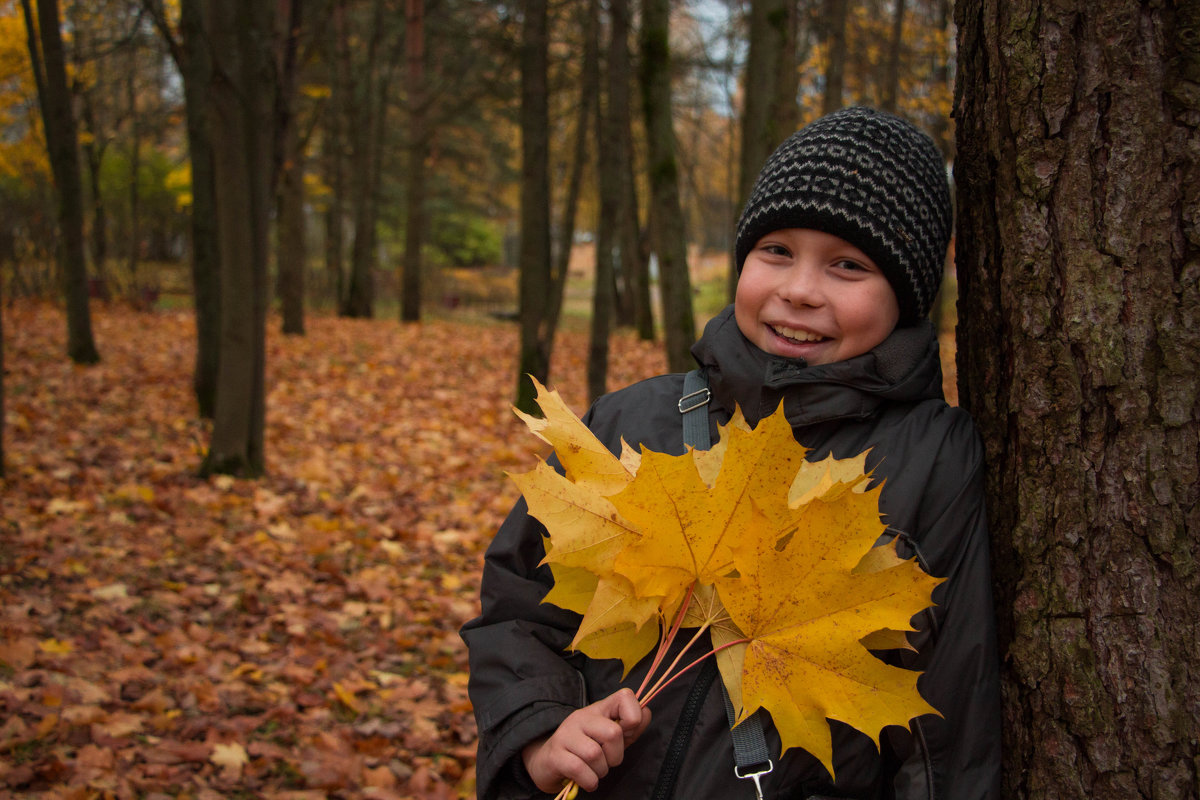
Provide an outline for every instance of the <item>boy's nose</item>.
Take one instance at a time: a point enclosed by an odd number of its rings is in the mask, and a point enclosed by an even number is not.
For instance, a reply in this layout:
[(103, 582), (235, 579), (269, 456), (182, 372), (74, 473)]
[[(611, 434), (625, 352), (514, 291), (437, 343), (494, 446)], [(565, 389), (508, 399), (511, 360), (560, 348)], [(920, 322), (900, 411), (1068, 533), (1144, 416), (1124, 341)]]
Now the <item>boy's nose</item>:
[(780, 286), (779, 293), (782, 299), (794, 305), (815, 306), (821, 305), (824, 301), (824, 294), (820, 279), (820, 274), (818, 270), (808, 265), (796, 264), (788, 272)]

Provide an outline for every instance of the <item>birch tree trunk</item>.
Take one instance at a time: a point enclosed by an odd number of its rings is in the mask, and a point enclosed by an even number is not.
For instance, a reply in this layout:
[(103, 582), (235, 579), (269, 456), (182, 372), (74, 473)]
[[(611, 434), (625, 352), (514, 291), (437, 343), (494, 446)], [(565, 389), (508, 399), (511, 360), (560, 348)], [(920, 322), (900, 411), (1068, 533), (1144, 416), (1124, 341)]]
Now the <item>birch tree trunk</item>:
[(1196, 798), (1200, 793), (1197, 721), (1200, 717), (1200, 367), (1200, 46), (1200, 8), (1195, 3), (1151, 6), (1127, 0), (1106, 3), (964, 0), (958, 4), (957, 175), (959, 201), (958, 272), (960, 287), (959, 365), (962, 400), (978, 422), (988, 450), (990, 510), (1003, 661), (1005, 798)]

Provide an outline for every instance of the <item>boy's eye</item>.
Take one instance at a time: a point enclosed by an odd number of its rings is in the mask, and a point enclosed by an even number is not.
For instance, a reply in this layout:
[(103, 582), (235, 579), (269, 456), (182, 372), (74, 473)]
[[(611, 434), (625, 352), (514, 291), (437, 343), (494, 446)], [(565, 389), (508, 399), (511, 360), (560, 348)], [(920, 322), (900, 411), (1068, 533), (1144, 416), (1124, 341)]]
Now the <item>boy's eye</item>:
[(838, 268), (844, 269), (850, 271), (869, 271), (868, 267), (855, 261), (847, 260), (843, 260), (837, 263)]
[(786, 257), (790, 255), (790, 253), (787, 248), (779, 244), (764, 244), (761, 249), (766, 253), (773, 256)]

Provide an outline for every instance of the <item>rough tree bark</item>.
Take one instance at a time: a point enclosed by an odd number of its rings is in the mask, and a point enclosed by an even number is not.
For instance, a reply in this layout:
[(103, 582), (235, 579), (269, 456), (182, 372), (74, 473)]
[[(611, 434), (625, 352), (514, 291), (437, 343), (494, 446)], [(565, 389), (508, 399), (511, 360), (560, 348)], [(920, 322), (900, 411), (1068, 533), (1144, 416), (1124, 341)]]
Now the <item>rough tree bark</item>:
[(551, 263), (550, 226), (548, 73), (548, 0), (526, 0), (522, 4), (524, 19), (521, 41), (521, 104), (522, 158), (520, 200), (519, 303), (520, 345), (515, 406), (526, 413), (538, 413), (533, 386), (526, 376), (531, 375), (545, 384), (548, 376), (552, 342), (545, 334), (547, 304), (546, 291), (549, 284)]
[(651, 236), (658, 263), (665, 347), (669, 370), (686, 371), (694, 364), (689, 349), (695, 340), (695, 324), (686, 251), (686, 232), (679, 194), (675, 135), (673, 127), (669, 38), (669, 0), (644, 0), (641, 35), (641, 80), (644, 116), (646, 121), (651, 195)]
[(36, 82), (48, 153), (57, 194), (59, 227), (61, 240), (58, 244), (60, 279), (66, 310), (68, 332), (67, 343), (68, 357), (77, 364), (93, 364), (100, 360), (93, 336), (89, 309), (84, 231), (84, 213), (76, 126), (67, 80), (57, 0), (37, 0), (37, 26), (28, 0), (22, 0), (28, 46)]
[(989, 455), (989, 500), (1003, 660), (1006, 798), (1196, 798), (1200, 793), (1197, 721), (1200, 717), (1200, 462), (1200, 225), (1200, 6), (1169, 4), (963, 0), (957, 6), (959, 77), (957, 92), (958, 273), (960, 284), (959, 364), (962, 400), (978, 421)]

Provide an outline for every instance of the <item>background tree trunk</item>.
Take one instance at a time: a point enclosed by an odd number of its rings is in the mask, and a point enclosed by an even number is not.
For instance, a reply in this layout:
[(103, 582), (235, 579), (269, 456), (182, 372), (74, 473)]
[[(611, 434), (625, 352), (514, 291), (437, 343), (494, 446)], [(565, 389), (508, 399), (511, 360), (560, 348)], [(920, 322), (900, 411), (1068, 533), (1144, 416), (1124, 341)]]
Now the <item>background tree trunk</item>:
[(81, 134), (80, 149), (88, 178), (86, 193), (91, 206), (91, 228), (87, 233), (91, 248), (94, 288), (89, 291), (90, 296), (105, 301), (109, 300), (112, 287), (109, 282), (107, 266), (108, 254), (108, 213), (101, 186), (101, 169), (106, 148), (106, 134), (99, 127), (96, 112), (95, 83), (82, 81), (79, 76), (85, 75), (89, 66), (86, 60), (95, 47), (85, 26), (79, 19), (83, 10), (79, 3), (68, 8), (68, 19), (74, 34), (71, 40), (72, 81), (71, 92), (78, 100)]
[(408, 68), (408, 90), (410, 111), (409, 150), (409, 169), (405, 177), (406, 213), (407, 218), (402, 281), (401, 322), (419, 322), (421, 315), (422, 254), (425, 228), (426, 163), (428, 147), (428, 101), (425, 88), (425, 40), (423, 0), (407, 0), (406, 13), (406, 56)]
[(828, 51), (828, 59), (826, 65), (822, 113), (827, 114), (840, 109), (843, 105), (845, 72), (847, 53), (846, 27), (849, 8), (849, 0), (827, 0), (826, 23), (826, 39)]
[[(796, 0), (752, 0), (750, 7), (749, 47), (744, 80), (744, 107), (739, 174), (738, 194), (734, 204), (737, 214), (743, 208), (758, 174), (769, 155), (797, 128), (799, 109), (797, 103)], [(737, 280), (736, 263), (730, 273), (730, 298), (735, 294)]]
[(883, 76), (884, 91), (881, 105), (883, 109), (893, 113), (897, 111), (900, 88), (901, 66), (901, 54), (903, 46), (903, 34), (906, 5), (905, 0), (894, 0), (895, 6), (893, 11), (892, 32), (889, 42), (888, 55), (885, 72)]
[(631, 14), (629, 0), (611, 0), (608, 4), (610, 21), (610, 36), (607, 51), (606, 91), (608, 115), (611, 125), (602, 143), (609, 155), (603, 157), (611, 166), (601, 166), (601, 172), (611, 169), (618, 184), (618, 201), (615, 211), (617, 223), (616, 245), (620, 257), (614, 261), (617, 289), (617, 311), (621, 324), (632, 325), (642, 340), (653, 341), (655, 332), (648, 273), (641, 245), (642, 240), (634, 164), (632, 102), (633, 73), (629, 43)]
[(59, 229), (62, 239), (58, 242), (60, 282), (66, 308), (68, 331), (67, 351), (71, 361), (80, 364), (97, 363), (100, 359), (93, 337), (89, 308), (84, 230), (84, 215), (76, 127), (66, 75), (65, 59), (57, 0), (37, 0), (38, 15), (36, 27), (28, 0), (22, 0), (28, 38), (28, 47), (36, 80), (49, 158), (57, 192)]
[(237, 0), (208, 0), (205, 30), (214, 55), (212, 88), (213, 146), (221, 252), (221, 349), (214, 423), (209, 450), (201, 471), (255, 476), (264, 472), (265, 378), (265, 322), (267, 299), (268, 226), (271, 203), (276, 88), (273, 9), (272, 3), (242, 3)]
[(641, 82), (648, 141), (649, 162), (648, 167), (651, 192), (651, 237), (658, 264), (666, 354), (669, 369), (677, 372), (690, 370), (693, 361), (689, 350), (695, 339), (695, 325), (687, 260), (685, 225), (679, 195), (675, 132), (673, 126), (669, 38), (669, 0), (645, 0), (641, 36)]
[(3, 315), (4, 300), (3, 281), (0, 281), (0, 481), (6, 476), (4, 443), (5, 439), (6, 412), (5, 405), (5, 387), (4, 348)]
[(325, 256), (327, 281), (339, 313), (343, 308), (347, 294), (344, 267), (345, 240), (344, 231), (347, 184), (345, 172), (345, 153), (349, 120), (350, 69), (346, 28), (346, 0), (334, 0), (327, 49), (333, 54), (329, 59), (329, 78), (331, 91), (322, 150), (326, 180), (331, 190), (325, 215)]
[(373, 317), (374, 301), (374, 271), (376, 242), (378, 169), (380, 162), (382, 120), (385, 110), (381, 100), (385, 93), (381, 53), (384, 28), (384, 0), (375, 0), (373, 7), (373, 21), (368, 41), (366, 61), (362, 74), (355, 83), (355, 98), (352, 115), (354, 122), (350, 130), (352, 144), (350, 185), (353, 220), (353, 238), (348, 286), (341, 312), (343, 316), (365, 318)]
[(966, 0), (958, 4), (958, 273), (960, 284), (959, 364), (962, 401), (976, 418), (988, 449), (988, 486), (1003, 661), (1005, 792), (1007, 798), (1194, 798), (1199, 795), (1197, 726), (1200, 715), (1200, 481), (1200, 404), (1200, 233), (1194, 215), (1200, 204), (1200, 87), (1200, 9), (1194, 4), (1152, 7), (1129, 0), (1049, 4)]
[(301, 136), (295, 110), (300, 67), (299, 52), (304, 0), (288, 0), (279, 7), (287, 13), (286, 26), (283, 33), (276, 105), (276, 176), (278, 219), (276, 227), (277, 238), (276, 251), (277, 293), (280, 301), (281, 329), (284, 334), (303, 335), (305, 330), (304, 311), (307, 257), (304, 172), (305, 156), (305, 137)]
[(129, 246), (127, 254), (127, 266), (130, 282), (129, 290), (135, 304), (142, 304), (141, 283), (138, 275), (141, 252), (141, 197), (140, 186), (141, 158), (141, 127), (138, 112), (136, 84), (137, 66), (137, 48), (134, 43), (137, 37), (132, 37), (128, 52), (129, 66), (126, 78), (127, 109), (129, 117), (129, 176), (127, 185), (129, 206)]
[(304, 169), (305, 157), (303, 145), (295, 124), (290, 124), (284, 137), (283, 144), (286, 154), (282, 162), (278, 185), (278, 211), (276, 252), (277, 272), (277, 292), (280, 300), (281, 330), (284, 334), (301, 335), (305, 333), (305, 292), (308, 254), (305, 204)]
[(215, 412), (217, 378), (220, 348), (220, 273), (210, 121), (209, 92), (212, 80), (212, 56), (210, 48), (204, 40), (204, 24), (201, 0), (180, 0), (179, 38), (174, 36), (161, 0), (144, 0), (144, 4), (165, 42), (180, 72), (184, 92), (186, 133), (192, 176), (192, 204), (190, 218), (192, 241), (191, 273), (197, 342), (193, 384), (199, 416), (210, 420)]
[(545, 383), (548, 379), (552, 341), (545, 336), (547, 303), (546, 294), (551, 275), (548, 82), (548, 0), (525, 0), (523, 7), (524, 20), (521, 38), (521, 104), (520, 117), (522, 157), (520, 201), (519, 307), (520, 346), (515, 407), (527, 413), (538, 413), (534, 389), (527, 374)]

